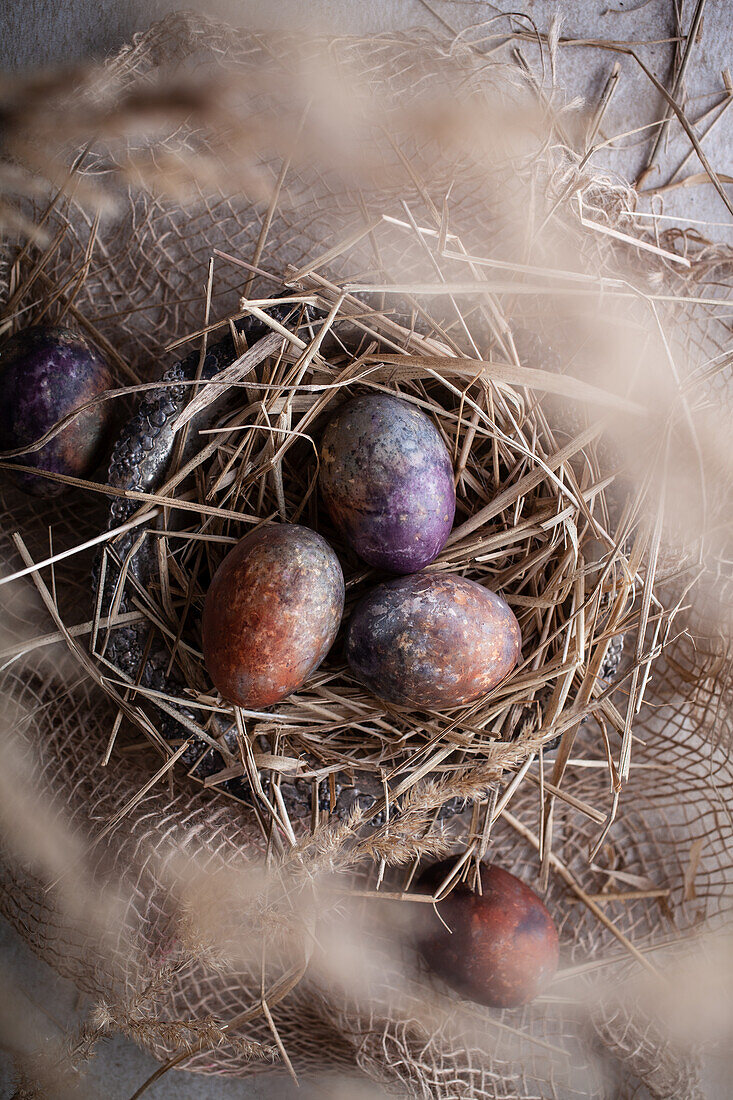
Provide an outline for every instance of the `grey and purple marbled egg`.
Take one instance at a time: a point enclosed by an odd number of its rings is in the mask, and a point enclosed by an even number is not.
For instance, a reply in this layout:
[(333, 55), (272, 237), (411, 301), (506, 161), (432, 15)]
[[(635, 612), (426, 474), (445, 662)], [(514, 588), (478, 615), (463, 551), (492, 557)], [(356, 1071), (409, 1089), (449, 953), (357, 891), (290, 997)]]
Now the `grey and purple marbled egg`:
[[(12, 450), (35, 442), (64, 417), (112, 386), (112, 375), (100, 356), (84, 338), (64, 328), (37, 326), (20, 331), (0, 347), (0, 450)], [(39, 450), (22, 455), (16, 461), (20, 464), (76, 477), (87, 477), (101, 461), (107, 446), (106, 431), (110, 423), (111, 408), (109, 403), (103, 402), (81, 413), (60, 432)], [(30, 474), (18, 473), (16, 477), (24, 489), (36, 495), (51, 497), (65, 490), (64, 484)]]
[(344, 579), (338, 559), (326, 541), (315, 532), (303, 526), (283, 524), (264, 526), (244, 537), (223, 560), (212, 579), (205, 599), (202, 626), (204, 660), (210, 677), (223, 697), (243, 707), (256, 709), (276, 703), (300, 687), (326, 656), (338, 632), (344, 604)]
[(452, 528), (456, 501), (452, 464), (443, 439), (432, 421), (414, 405), (387, 394), (362, 395), (348, 402), (331, 420), (324, 433), (321, 450), (320, 486), (323, 498), (334, 523), (359, 556), (372, 565), (390, 572), (404, 574), (416, 572), (437, 558)]
[(455, 574), (416, 574), (378, 585), (361, 600), (352, 614), (346, 637), (347, 660), (356, 677), (379, 697), (391, 703), (441, 709), (469, 703), (492, 689), (515, 667), (521, 651), (521, 633), (516, 617), (503, 599), (483, 586)]

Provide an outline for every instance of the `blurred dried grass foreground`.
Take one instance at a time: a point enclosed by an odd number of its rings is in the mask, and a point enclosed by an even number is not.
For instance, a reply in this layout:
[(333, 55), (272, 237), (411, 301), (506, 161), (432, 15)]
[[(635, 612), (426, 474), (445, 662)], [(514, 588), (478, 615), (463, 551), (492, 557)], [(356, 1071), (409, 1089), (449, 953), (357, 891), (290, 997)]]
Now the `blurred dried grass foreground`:
[[(42, 319), (78, 324), (105, 350), (117, 372), (120, 417), (143, 385), (158, 379), (165, 348), (202, 346), (233, 318), (260, 311), (280, 292), (318, 309), (232, 390), (236, 406), (202, 444), (189, 481), (137, 497), (139, 521), (155, 519), (161, 574), (132, 612), (167, 639), (205, 733), (223, 712), (236, 722), (242, 754), (230, 764), (252, 782), (254, 809), (181, 776), (145, 693), (104, 662), (91, 586), (92, 538), (105, 542), (107, 486), (79, 482), (57, 503), (40, 505), (3, 485), (3, 595), (2, 910), (35, 948), (94, 999), (85, 1028), (19, 1069), (18, 1096), (83, 1096), (82, 1063), (111, 1029), (133, 1036), (171, 1067), (244, 1075), (277, 1065), (294, 1074), (359, 1068), (386, 1090), (415, 1097), (625, 1096), (642, 1086), (653, 1096), (697, 1096), (697, 1054), (703, 1041), (730, 1042), (731, 775), (730, 648), (729, 254), (694, 235), (635, 218), (633, 191), (589, 169), (598, 112), (562, 104), (551, 83), (556, 36), (543, 43), (544, 73), (521, 64), (522, 34), (496, 20), (478, 45), (420, 36), (314, 42), (246, 35), (184, 13), (155, 26), (106, 66), (6, 82), (1, 91), (7, 158), (0, 171), (6, 239), (1, 258), (3, 333)], [(183, 634), (209, 568), (240, 533), (268, 516), (319, 526), (343, 556), (350, 602), (373, 581), (319, 514), (312, 440), (347, 387), (395, 389), (431, 412), (454, 456), (458, 493), (456, 529), (433, 569), (457, 570), (503, 592), (520, 618), (525, 644), (518, 673), (476, 705), (447, 714), (386, 710), (349, 677), (338, 650), (303, 689), (266, 716), (233, 710), (208, 693), (196, 642)], [(456, 999), (426, 975), (410, 949), (412, 926), (429, 900), (406, 894), (421, 858), (450, 851), (468, 880), (486, 855), (542, 890), (561, 931), (562, 968), (548, 994), (526, 1009), (494, 1013)], [(371, 774), (385, 789), (383, 804), (335, 821), (318, 797), (350, 769)], [(289, 814), (280, 786), (298, 768), (308, 790), (305, 814)], [(626, 659), (613, 685), (600, 675), (611, 641), (624, 635)], [(441, 822), (440, 806), (456, 796), (469, 800), (466, 814)], [(33, 565), (68, 548), (76, 552), (41, 569)]]

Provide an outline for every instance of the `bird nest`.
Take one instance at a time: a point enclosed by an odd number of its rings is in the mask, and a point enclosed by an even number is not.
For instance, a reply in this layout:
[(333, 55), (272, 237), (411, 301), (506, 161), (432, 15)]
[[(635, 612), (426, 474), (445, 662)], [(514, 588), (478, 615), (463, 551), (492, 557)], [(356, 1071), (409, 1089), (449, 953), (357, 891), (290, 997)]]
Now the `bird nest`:
[[(486, 854), (492, 824), (523, 780), (580, 809), (601, 827), (608, 821), (615, 786), (609, 784), (607, 806), (588, 806), (560, 785), (579, 727), (594, 715), (595, 753), (608, 744), (608, 729), (624, 742), (625, 718), (611, 698), (613, 690), (628, 684), (632, 671), (614, 679), (622, 637), (638, 632), (643, 585), (630, 551), (637, 524), (608, 499), (614, 476), (604, 470), (596, 451), (597, 421), (572, 430), (552, 424), (537, 397), (549, 388), (582, 409), (589, 403), (624, 407), (625, 401), (552, 372), (520, 365), (517, 345), (541, 362), (542, 342), (494, 324), (480, 305), (469, 321), (458, 311), (455, 337), (448, 318), (429, 304), (411, 319), (393, 309), (386, 287), (334, 284), (313, 269), (272, 277), (270, 299), (242, 297), (238, 311), (189, 337), (205, 344), (196, 361), (231, 327), (222, 371), (200, 384), (175, 423), (176, 437), (195, 433), (184, 462), (167, 470), (162, 484), (113, 514), (101, 588), (115, 589), (109, 607), (99, 598), (90, 649), (101, 682), (123, 692), (140, 731), (166, 748), (170, 767), (183, 758), (189, 776), (254, 806), (266, 836), (292, 838), (335, 812), (355, 827), (379, 819), (383, 851), (393, 858), (444, 843), (431, 828), (416, 849), (414, 831), (466, 803), (475, 807), (463, 825), (473, 863)], [(230, 547), (260, 523), (302, 523), (325, 535), (343, 563), (346, 586), (345, 623), (355, 603), (385, 577), (355, 556), (331, 524), (318, 492), (318, 443), (324, 424), (346, 398), (363, 392), (397, 394), (431, 416), (453, 457), (458, 499), (456, 523), (447, 544), (427, 572), (460, 574), (504, 595), (519, 619), (523, 641), (521, 661), (501, 685), (470, 705), (443, 712), (388, 705), (371, 695), (347, 668), (340, 637), (324, 662), (298, 691), (264, 712), (237, 707), (216, 695), (200, 650), (200, 613), (210, 576)], [(123, 647), (115, 646), (109, 614), (138, 614), (141, 626), (123, 628)], [(265, 332), (247, 347), (235, 324), (254, 315)], [(552, 779), (530, 768), (552, 747)], [(153, 652), (165, 674), (152, 682), (144, 667)], [(274, 305), (289, 307), (289, 325), (266, 313)], [(515, 777), (499, 803), (496, 786), (507, 771)], [(423, 241), (427, 233), (404, 221), (398, 229)], [(184, 705), (185, 723), (155, 721), (178, 713)], [(401, 807), (420, 811), (408, 829)], [(221, 257), (218, 262), (241, 266), (237, 256)], [(496, 363), (496, 339), (500, 338), (504, 361)], [(197, 428), (212, 405), (218, 411)], [(381, 290), (385, 305), (370, 304)], [(666, 631), (671, 621), (653, 616)], [(131, 646), (139, 667), (129, 665)]]
[[(471, 1095), (513, 1095), (519, 1071), (530, 1094), (553, 1095), (558, 1060), (572, 1050), (583, 1081), (563, 1062), (562, 1095), (604, 1095), (605, 1085), (562, 993), (485, 1025), (519, 1045), (486, 1052), (473, 1031), (451, 1032), (433, 1004), (426, 1024), (411, 978), (345, 993), (333, 972), (308, 986), (309, 951), (247, 970), (252, 957), (211, 912), (209, 891), (245, 924), (264, 960), (268, 918), (300, 945), (312, 934), (303, 880), (321, 910), (383, 898), (413, 905), (412, 883), (421, 858), (456, 853), (439, 897), (492, 857), (546, 892), (561, 930), (566, 981), (633, 961), (649, 974), (665, 912), (684, 930), (724, 913), (729, 866), (722, 826), (712, 824), (706, 758), (718, 749), (701, 698), (725, 662), (715, 590), (723, 500), (705, 497), (706, 453), (690, 388), (716, 386), (720, 255), (640, 231), (628, 190), (592, 175), (563, 143), (568, 120), (535, 85), (466, 49), (449, 51), (426, 40), (347, 41), (305, 50), (176, 16), (72, 89), (61, 119), (47, 116), (48, 86), (31, 84), (13, 106), (15, 152), (58, 179), (27, 132), (74, 144), (93, 122), (104, 147), (85, 147), (48, 203), (27, 201), (13, 216), (33, 242), (6, 254), (5, 329), (49, 318), (81, 326), (117, 368), (121, 442), (156, 447), (144, 430), (162, 395), (177, 390), (172, 442), (153, 482), (130, 482), (74, 480), (52, 515), (6, 488), (6, 511), (18, 531), (6, 554), (9, 638), (4, 654), (9, 689), (29, 721), (41, 790), (89, 840), (80, 879), (90, 891), (101, 875), (134, 881), (114, 945), (95, 899), (95, 927), (82, 930), (65, 892), (29, 935), (105, 1004), (93, 1035), (117, 1025), (175, 1064), (234, 1072), (274, 1053), (292, 1069), (318, 1067), (327, 1035), (335, 1065), (356, 1062), (375, 1077), (426, 1095), (449, 1096), (454, 1073)], [(209, 578), (231, 546), (261, 523), (300, 523), (320, 532), (339, 554), (347, 586), (344, 617), (383, 576), (357, 558), (331, 524), (318, 492), (320, 433), (342, 401), (357, 393), (395, 393), (430, 416), (452, 456), (458, 502), (453, 532), (427, 572), (461, 574), (504, 596), (522, 626), (522, 658), (507, 679), (472, 704), (445, 711), (387, 705), (368, 692), (347, 667), (340, 635), (325, 661), (294, 694), (260, 713), (232, 705), (214, 691), (201, 656), (200, 615)], [(635, 1029), (616, 1004), (595, 1027), (606, 1048), (636, 1055), (625, 1071), (656, 1081), (684, 1073), (647, 1022)], [(64, 871), (12, 868), (4, 909), (25, 926), (45, 875), (63, 884)], [(272, 903), (272, 886), (243, 887), (238, 857), (265, 852), (290, 900)], [(159, 1008), (141, 1022), (140, 989), (154, 988)], [(40, 635), (31, 586), (54, 626)], [(233, 988), (254, 989), (248, 1010)], [(182, 367), (160, 377), (161, 357)], [(69, 657), (46, 658), (62, 640)]]

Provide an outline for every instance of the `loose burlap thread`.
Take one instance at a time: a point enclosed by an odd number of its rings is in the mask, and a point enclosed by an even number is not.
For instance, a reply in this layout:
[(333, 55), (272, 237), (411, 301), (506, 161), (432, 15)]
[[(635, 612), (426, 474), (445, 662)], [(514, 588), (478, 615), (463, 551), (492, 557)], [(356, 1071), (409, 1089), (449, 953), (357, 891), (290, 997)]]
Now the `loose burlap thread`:
[[(649, 1012), (603, 986), (591, 1011), (540, 1003), (487, 1019), (513, 1029), (513, 1046), (504, 1051), (491, 1041), (462, 1041), (447, 1027), (426, 1034), (424, 1021), (405, 1010), (412, 991), (402, 988), (396, 1015), (387, 978), (367, 1003), (307, 975), (273, 1010), (278, 1033), (296, 1073), (360, 1070), (394, 1094), (428, 1098), (624, 1096), (643, 1086), (655, 1097), (697, 1097), (699, 1068), (694, 1054), (674, 1042)], [(638, 719), (633, 772), (623, 790), (621, 812), (607, 843), (607, 857), (625, 874), (667, 890), (666, 897), (629, 901), (613, 911), (616, 922), (636, 945), (648, 950), (720, 928), (730, 911), (731, 825), (723, 809), (732, 791), (727, 642), (698, 605), (690, 614), (695, 645), (682, 636), (655, 663), (648, 705)], [(82, 917), (75, 922), (59, 886), (8, 850), (3, 853), (2, 911), (38, 953), (94, 999), (130, 999), (175, 950), (174, 905), (158, 869), (167, 856), (192, 851), (220, 867), (262, 850), (260, 833), (242, 808), (173, 778), (151, 789), (85, 859), (90, 882), (121, 882), (124, 905), (112, 943), (107, 928), (97, 941)], [(117, 209), (100, 231), (102, 242), (75, 303), (80, 314), (108, 319), (104, 333), (144, 380), (157, 377), (164, 342), (199, 328), (207, 263), (214, 247), (250, 260), (262, 226), (262, 208), (237, 195), (182, 204), (133, 185), (117, 194)], [(58, 813), (80, 838), (94, 838), (150, 778), (150, 765), (131, 754), (99, 767), (115, 711), (94, 685), (54, 648), (5, 665), (3, 690), (13, 702), (16, 737), (31, 758), (35, 787), (50, 815)], [(409, 173), (368, 196), (350, 194), (343, 174), (337, 191), (332, 178), (296, 169), (284, 179), (285, 200), (275, 211), (260, 264), (271, 271), (298, 266), (347, 233), (356, 210), (392, 211), (393, 195), (424, 201)], [(139, 37), (107, 67), (125, 87), (144, 87), (172, 69), (187, 73), (211, 61), (254, 69), (286, 46), (184, 14), (171, 17)], [(437, 78), (447, 90), (466, 78), (492, 86), (508, 79), (502, 68), (457, 54), (424, 36), (388, 37), (367, 43), (345, 40), (333, 46), (334, 56), (367, 72), (372, 83), (413, 93)], [(258, 995), (258, 974), (222, 974), (203, 959), (193, 960), (174, 973), (166, 999), (156, 1007), (161, 1019), (234, 1017)], [(19, 528), (32, 554), (45, 555), (49, 519), (59, 542), (67, 532), (100, 529), (105, 504), (75, 492), (50, 508), (22, 497), (9, 483), (3, 490), (3, 564), (9, 570), (18, 564), (10, 532)], [(551, 876), (546, 903), (562, 916), (560, 932), (567, 964), (612, 955), (619, 945), (583, 905), (566, 905), (563, 884)], [(455, 213), (480, 251), (497, 225), (506, 228), (496, 181), (483, 194), (476, 174), (465, 167), (466, 179), (454, 181)], [(591, 894), (597, 881), (586, 857), (597, 833), (592, 823), (566, 805), (557, 805), (554, 836), (564, 863)], [(50, 226), (67, 225), (66, 241), (44, 272), (51, 286), (58, 285), (84, 254), (91, 221), (72, 203), (55, 211)], [(59, 607), (71, 619), (91, 601), (89, 555), (56, 566)], [(50, 629), (25, 585), (13, 584), (6, 606), (8, 642)], [(533, 882), (538, 854), (499, 818), (491, 839), (505, 866)], [(226, 1043), (188, 1059), (186, 1069), (237, 1075), (272, 1069), (244, 1059)], [(701, 306), (690, 314), (691, 341), (710, 357), (724, 338)], [(589, 769), (573, 788), (575, 796), (593, 805), (608, 785), (608, 775)], [(149, 1032), (140, 1039), (161, 1060), (178, 1051), (165, 1034)], [(537, 796), (523, 788), (511, 808), (517, 819), (532, 820)], [(242, 278), (230, 270), (217, 310), (233, 306)], [(703, 256), (687, 283), (703, 289), (715, 274)], [(261, 1017), (247, 1026), (247, 1036), (271, 1044), (272, 1031)], [(103, 179), (110, 166), (100, 157), (90, 167), (90, 179)], [(571, 1052), (570, 1064), (559, 1074), (554, 1054), (558, 1047)], [(174, 148), (177, 133), (161, 139), (161, 150)], [(608, 209), (619, 212), (619, 193), (611, 193)], [(413, 259), (408, 249), (399, 259), (406, 270)], [(348, 270), (359, 269), (353, 250)], [(548, 152), (547, 179), (554, 169)]]

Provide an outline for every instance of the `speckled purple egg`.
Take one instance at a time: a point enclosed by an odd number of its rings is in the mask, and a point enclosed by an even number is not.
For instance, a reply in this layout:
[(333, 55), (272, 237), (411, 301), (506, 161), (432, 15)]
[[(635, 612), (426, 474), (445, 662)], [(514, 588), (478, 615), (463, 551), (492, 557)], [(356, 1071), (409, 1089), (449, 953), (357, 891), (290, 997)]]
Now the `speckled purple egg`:
[(351, 616), (346, 641), (348, 663), (358, 679), (383, 700), (398, 704), (441, 709), (466, 704), (491, 690), (515, 667), (521, 651), (521, 632), (516, 618), (505, 600), (481, 585), (455, 574), (417, 574), (378, 585), (361, 600)]
[[(36, 441), (61, 419), (112, 386), (112, 375), (99, 355), (83, 337), (64, 328), (36, 326), (20, 331), (0, 347), (0, 450), (13, 450)], [(103, 402), (81, 413), (40, 450), (29, 452), (17, 458), (19, 464), (77, 477), (87, 477), (101, 461), (107, 445), (105, 429), (110, 425), (111, 404)], [(18, 472), (16, 478), (25, 490), (39, 496), (53, 497), (66, 488), (62, 483)]]
[(206, 596), (202, 621), (203, 651), (207, 670), (222, 696), (243, 707), (258, 709), (277, 702), (300, 687), (326, 656), (338, 631), (344, 604), (344, 579), (338, 559), (326, 541), (315, 532), (301, 525), (265, 525), (242, 539), (224, 559), (213, 577)]
[(386, 393), (360, 396), (348, 402), (329, 422), (322, 441), (320, 480), (321, 492), (332, 519), (356, 553), (368, 563), (386, 571), (403, 574), (416, 572), (436, 558), (446, 541), (453, 524), (456, 498), (451, 460), (440, 433), (430, 419), (416, 406)]

